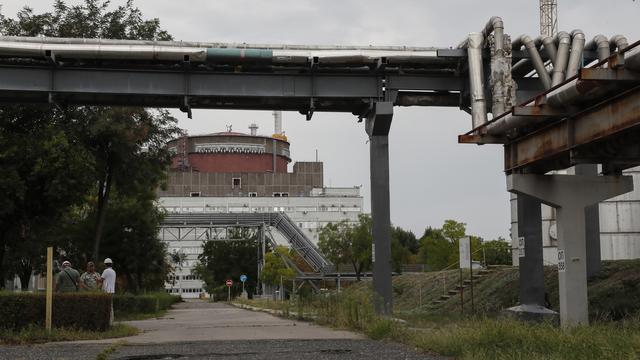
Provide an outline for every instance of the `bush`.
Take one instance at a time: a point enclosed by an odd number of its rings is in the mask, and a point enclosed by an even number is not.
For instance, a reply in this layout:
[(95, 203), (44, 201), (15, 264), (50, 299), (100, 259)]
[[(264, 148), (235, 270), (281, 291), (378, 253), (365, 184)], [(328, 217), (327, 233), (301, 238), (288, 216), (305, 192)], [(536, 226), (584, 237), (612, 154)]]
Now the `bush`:
[[(109, 328), (110, 310), (110, 296), (102, 293), (77, 293), (73, 294), (53, 294), (52, 324), (55, 328), (69, 328), (85, 330), (103, 331)], [(45, 305), (46, 299), (44, 294), (20, 293), (0, 293), (0, 328), (15, 331), (31, 326), (44, 326), (45, 318)]]
[(114, 297), (114, 313), (118, 316), (136, 314), (149, 314), (168, 309), (173, 304), (182, 300), (179, 297), (162, 292), (154, 293), (139, 295), (128, 294), (116, 295)]

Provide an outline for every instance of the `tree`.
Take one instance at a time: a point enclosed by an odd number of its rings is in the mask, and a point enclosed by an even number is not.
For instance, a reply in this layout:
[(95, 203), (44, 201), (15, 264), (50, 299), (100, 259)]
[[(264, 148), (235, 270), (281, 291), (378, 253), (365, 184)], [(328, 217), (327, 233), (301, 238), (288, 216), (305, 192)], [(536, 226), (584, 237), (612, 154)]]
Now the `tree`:
[[(245, 274), (248, 278), (245, 284), (245, 288), (248, 293), (254, 293), (257, 283), (258, 243), (256, 235), (245, 228), (239, 228), (231, 232), (234, 234), (228, 236), (237, 239), (245, 239), (240, 241), (236, 240), (232, 241), (210, 241), (203, 243), (203, 251), (198, 257), (199, 264), (194, 268), (193, 273), (200, 276), (203, 280), (208, 293), (213, 294), (228, 279), (233, 279), (237, 283), (241, 275)], [(240, 293), (240, 288), (236, 286), (232, 290), (233, 295)]]
[[(109, 202), (114, 186), (121, 197), (130, 196), (134, 198), (141, 189), (155, 189), (161, 184), (169, 157), (164, 144), (179, 133), (175, 120), (165, 111), (151, 112), (141, 108), (111, 108), (86, 106), (42, 105), (1, 105), (0, 110), (0, 165), (3, 175), (0, 181), (0, 249), (0, 280), (6, 276), (9, 252), (14, 258), (10, 263), (34, 267), (37, 259), (28, 254), (8, 249), (33, 249), (44, 244), (32, 242), (36, 233), (49, 234), (57, 225), (59, 217), (74, 215), (69, 209), (85, 200), (91, 203), (93, 250), (80, 246), (97, 260), (102, 236), (107, 227)], [(23, 8), (14, 19), (0, 15), (0, 31), (1, 35), (162, 40), (170, 40), (171, 36), (160, 28), (159, 19), (145, 19), (131, 1), (110, 11), (108, 0), (86, 0), (81, 4), (69, 6), (62, 0), (56, 0), (52, 11), (38, 14), (28, 7)], [(84, 198), (88, 194), (92, 195), (96, 201)], [(87, 224), (84, 218), (73, 222)], [(33, 246), (23, 246), (30, 241)]]
[(402, 265), (410, 262), (412, 255), (417, 254), (419, 249), (419, 244), (413, 232), (405, 230), (399, 227), (392, 226), (391, 231), (391, 251), (392, 263), (394, 271), (400, 273), (402, 270)]
[(283, 259), (284, 257), (289, 258), (290, 256), (289, 249), (283, 246), (278, 246), (277, 248), (265, 255), (265, 265), (262, 271), (261, 278), (260, 280), (266, 284), (271, 285), (279, 285), (281, 279), (291, 279), (295, 277), (295, 271), (287, 266)]
[(449, 260), (453, 251), (453, 245), (444, 235), (442, 229), (428, 227), (420, 240), (419, 258), (423, 263), (427, 264), (430, 270), (434, 271), (443, 269), (449, 266)]
[(6, 275), (19, 274), (23, 288), (26, 288), (33, 269), (38, 267), (44, 254), (45, 243), (46, 236), (51, 228), (56, 226), (68, 207), (83, 201), (87, 190), (91, 185), (91, 178), (78, 175), (90, 173), (92, 160), (90, 155), (74, 136), (66, 133), (64, 129), (71, 121), (62, 114), (53, 112), (49, 108), (42, 106), (25, 107), (3, 106), (0, 110), (0, 168), (2, 172), (0, 183), (0, 246), (0, 286), (3, 286)]
[(372, 221), (370, 216), (366, 214), (359, 214), (358, 224), (352, 224), (346, 220), (334, 224), (330, 223), (323, 227), (320, 232), (318, 247), (327, 258), (336, 265), (345, 264), (351, 264), (359, 282), (362, 273), (370, 267), (371, 263), (371, 249), (372, 245), (371, 224)]
[(487, 265), (512, 265), (511, 247), (510, 243), (500, 236), (498, 239), (482, 243), (482, 247), (486, 261)]

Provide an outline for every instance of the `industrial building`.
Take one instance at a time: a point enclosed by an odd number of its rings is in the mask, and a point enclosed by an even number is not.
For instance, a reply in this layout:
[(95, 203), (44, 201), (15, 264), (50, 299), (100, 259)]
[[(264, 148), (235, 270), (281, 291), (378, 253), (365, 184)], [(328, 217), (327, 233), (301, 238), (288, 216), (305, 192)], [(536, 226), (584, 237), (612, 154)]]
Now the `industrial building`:
[[(192, 215), (213, 214), (284, 213), (306, 236), (312, 243), (317, 244), (320, 229), (326, 224), (343, 220), (355, 222), (362, 211), (363, 201), (359, 187), (324, 187), (323, 162), (295, 162), (288, 171), (291, 161), (290, 144), (281, 129), (281, 113), (275, 112), (275, 133), (270, 136), (259, 135), (257, 126), (253, 123), (248, 134), (230, 131), (202, 135), (184, 136), (166, 144), (173, 155), (167, 187), (158, 191), (158, 204), (171, 215)], [(187, 298), (199, 296), (203, 291), (203, 282), (191, 273), (202, 250), (203, 241), (225, 240), (226, 233), (200, 228), (179, 229), (173, 226), (160, 228), (159, 237), (167, 244), (169, 253), (178, 252), (186, 256), (182, 266), (166, 284), (167, 291)], [(277, 231), (271, 231), (277, 242), (285, 243)]]
[[(640, 258), (640, 166), (623, 171), (625, 175), (633, 176), (634, 184), (634, 191), (603, 201), (599, 205), (600, 252), (602, 260), (619, 260)], [(542, 204), (542, 225), (543, 257), (545, 265), (557, 265), (558, 261), (557, 247), (558, 241), (556, 209)], [(513, 264), (517, 266), (520, 258), (519, 243), (517, 236), (517, 197), (511, 193), (511, 221), (512, 253)], [(569, 175), (574, 173), (573, 168), (555, 173)]]

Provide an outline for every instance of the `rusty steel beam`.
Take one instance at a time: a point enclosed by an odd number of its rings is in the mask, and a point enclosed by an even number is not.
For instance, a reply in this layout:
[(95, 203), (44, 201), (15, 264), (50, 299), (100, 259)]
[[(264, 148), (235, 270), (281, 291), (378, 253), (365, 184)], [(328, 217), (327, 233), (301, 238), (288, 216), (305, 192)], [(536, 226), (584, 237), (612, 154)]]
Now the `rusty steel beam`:
[[(640, 87), (636, 87), (609, 101), (577, 115), (561, 120), (530, 134), (517, 139), (505, 145), (505, 170), (509, 173), (525, 167), (529, 167), (546, 171), (560, 168), (568, 164), (572, 166), (571, 151), (598, 142), (613, 140), (631, 129), (640, 127)], [(610, 160), (615, 161), (615, 153)]]

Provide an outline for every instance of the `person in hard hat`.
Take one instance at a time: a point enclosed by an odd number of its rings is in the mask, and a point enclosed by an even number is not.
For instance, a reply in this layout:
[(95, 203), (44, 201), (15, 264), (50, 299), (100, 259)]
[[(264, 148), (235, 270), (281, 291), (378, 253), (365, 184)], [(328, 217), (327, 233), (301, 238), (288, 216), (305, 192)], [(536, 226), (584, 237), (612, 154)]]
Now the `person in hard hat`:
[[(113, 269), (113, 262), (109, 257), (104, 260), (105, 269), (101, 275), (102, 283), (102, 289), (106, 294), (112, 295), (115, 293), (116, 273)], [(111, 304), (110, 325), (113, 325), (114, 318), (113, 303), (113, 298)]]
[(101, 277), (102, 281), (102, 290), (109, 294), (115, 294), (116, 273), (113, 269), (113, 262), (109, 257), (104, 260), (105, 269), (102, 273)]
[(79, 290), (80, 275), (78, 271), (72, 268), (70, 261), (64, 261), (62, 264), (62, 270), (58, 274), (56, 281), (55, 291), (60, 292), (75, 292)]

